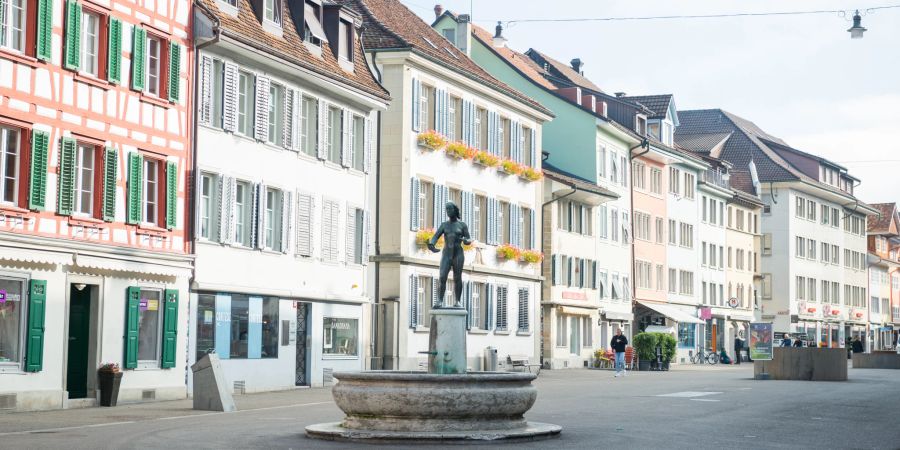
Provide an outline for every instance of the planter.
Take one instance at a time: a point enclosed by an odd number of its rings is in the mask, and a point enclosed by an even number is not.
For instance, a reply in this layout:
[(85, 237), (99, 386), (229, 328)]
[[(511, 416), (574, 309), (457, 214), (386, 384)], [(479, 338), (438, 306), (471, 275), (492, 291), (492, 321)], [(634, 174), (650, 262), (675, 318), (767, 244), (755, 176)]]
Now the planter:
[(665, 371), (669, 371), (670, 369), (670, 364), (668, 361), (664, 361), (662, 364), (662, 368), (661, 370)]
[(98, 377), (100, 392), (100, 406), (112, 407), (117, 405), (117, 400), (123, 372), (98, 371)]
[(651, 361), (649, 360), (639, 360), (638, 366), (638, 370), (641, 371), (649, 371), (651, 367)]

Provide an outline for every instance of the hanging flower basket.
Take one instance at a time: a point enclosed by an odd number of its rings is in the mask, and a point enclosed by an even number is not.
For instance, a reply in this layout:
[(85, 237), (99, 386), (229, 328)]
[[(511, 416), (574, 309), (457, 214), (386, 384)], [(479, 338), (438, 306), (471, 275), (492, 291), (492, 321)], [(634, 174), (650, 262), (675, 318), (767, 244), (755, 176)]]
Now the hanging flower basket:
[(464, 160), (471, 159), (475, 156), (476, 150), (468, 146), (461, 142), (454, 142), (447, 145), (444, 150), (447, 156), (456, 159)]
[(520, 262), (527, 264), (536, 264), (542, 261), (544, 255), (540, 252), (535, 250), (522, 250), (520, 257)]
[(473, 162), (480, 165), (487, 167), (497, 167), (500, 163), (500, 159), (496, 156), (489, 153), (485, 151), (476, 151), (473, 157)]
[[(422, 247), (426, 247), (434, 235), (436, 231), (433, 229), (424, 229), (416, 232), (415, 242), (418, 246)], [(444, 247), (444, 240), (442, 236), (434, 246), (439, 249)]]
[(447, 139), (439, 133), (433, 130), (429, 130), (419, 134), (417, 138), (417, 142), (420, 147), (430, 150), (436, 150), (444, 148), (447, 144)]
[(529, 167), (524, 167), (519, 175), (523, 179), (530, 181), (537, 181), (543, 178), (543, 173), (539, 170)]
[(503, 160), (500, 165), (501, 172), (505, 172), (505, 173), (513, 175), (518, 175), (522, 173), (523, 169), (521, 165), (512, 160)]
[(497, 247), (496, 254), (498, 259), (503, 260), (518, 260), (520, 253), (520, 249), (514, 246), (508, 244), (504, 244)]

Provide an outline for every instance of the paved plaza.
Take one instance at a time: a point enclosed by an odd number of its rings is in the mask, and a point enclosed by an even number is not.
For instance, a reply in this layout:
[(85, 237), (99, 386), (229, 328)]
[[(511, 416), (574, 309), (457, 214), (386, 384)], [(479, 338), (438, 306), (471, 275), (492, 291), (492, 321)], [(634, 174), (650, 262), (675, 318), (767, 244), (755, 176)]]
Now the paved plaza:
[[(739, 366), (684, 366), (666, 373), (630, 373), (624, 378), (614, 378), (612, 372), (587, 370), (543, 371), (535, 383), (540, 391), (536, 405), (526, 416), (529, 420), (563, 425), (563, 432), (557, 440), (511, 444), (509, 448), (844, 448), (900, 449), (900, 372), (885, 370), (850, 370), (849, 382), (753, 381), (751, 364)], [(331, 400), (329, 389), (307, 389), (235, 397), (240, 411), (232, 414), (192, 411), (190, 401), (159, 402), (110, 408), (0, 414), (0, 448), (17, 449), (163, 449), (239, 449), (248, 448), (301, 449), (311, 448), (338, 449), (352, 445), (307, 439), (302, 431), (307, 424), (340, 420), (342, 415)], [(359, 448), (379, 448), (362, 444)]]

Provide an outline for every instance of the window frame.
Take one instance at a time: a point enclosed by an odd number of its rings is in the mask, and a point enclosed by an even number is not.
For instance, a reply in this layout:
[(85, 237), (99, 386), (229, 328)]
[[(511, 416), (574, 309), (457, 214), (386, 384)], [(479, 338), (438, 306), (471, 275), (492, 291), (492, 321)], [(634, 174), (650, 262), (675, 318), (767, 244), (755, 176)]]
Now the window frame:
[[(23, 182), (23, 174), (28, 174), (28, 168), (24, 166), (28, 159), (27, 154), (30, 150), (30, 143), (27, 137), (31, 133), (26, 133), (25, 129), (7, 124), (7, 123), (0, 121), (0, 205), (4, 205), (18, 207), (22, 200), (22, 193), (21, 189)], [(8, 169), (8, 161), (7, 159), (9, 138), (8, 137), (10, 132), (14, 132), (18, 134), (12, 142), (16, 142), (16, 152), (15, 161), (13, 165), (14, 177), (13, 175), (12, 200), (6, 200), (3, 198), (9, 194), (6, 191), (6, 173)]]
[[(250, 241), (250, 230), (252, 226), (252, 210), (253, 183), (245, 180), (235, 180), (235, 197), (233, 200), (235, 203), (235, 223), (233, 241), (235, 246), (250, 248), (252, 244)], [(238, 192), (240, 186), (244, 192), (242, 202), (238, 202)], [(245, 208), (242, 214), (238, 214), (238, 204)]]
[(0, 45), (0, 51), (8, 52), (13, 54), (34, 57), (35, 53), (36, 35), (37, 29), (36, 25), (37, 15), (36, 7), (29, 8), (29, 6), (36, 6), (36, 3), (26, 0), (22, 0), (21, 29), (19, 30), (22, 49), (14, 47), (9, 43), (13, 40), (12, 14), (13, 6), (13, 0), (8, 0), (6, 3), (8, 9), (2, 16), (9, 21), (5, 24), (0, 23), (0, 34), (6, 27), (7, 34), (4, 36), (0, 36), (0, 42), (6, 41), (6, 44)]
[[(99, 199), (98, 194), (98, 187), (102, 182), (100, 179), (103, 171), (101, 153), (102, 147), (95, 144), (96, 143), (79, 140), (76, 143), (74, 168), (72, 215), (78, 217), (85, 217), (94, 218), (100, 209), (98, 203)], [(85, 153), (91, 154), (92, 162), (92, 166), (90, 176), (88, 183), (90, 187), (90, 198), (87, 204), (88, 208), (87, 212), (79, 210), (84, 206), (80, 195), (85, 191), (80, 188), (84, 183), (83, 172), (83, 157)], [(157, 203), (157, 216), (159, 210)], [(157, 189), (157, 196), (159, 192)]]
[[(164, 305), (165, 300), (164, 291), (161, 287), (147, 286), (139, 286), (142, 298), (144, 291), (152, 291), (158, 293), (157, 325), (155, 343), (156, 341), (156, 356), (155, 360), (143, 360), (136, 356), (137, 360), (137, 370), (159, 369), (162, 361), (162, 353), (163, 341), (162, 343), (165, 308)], [(140, 337), (141, 333), (140, 327), (140, 323), (142, 311), (138, 307), (138, 341), (136, 349), (136, 355), (140, 355), (140, 345), (142, 341)]]
[(16, 360), (4, 361), (0, 361), (0, 374), (5, 373), (19, 373), (25, 370), (25, 358), (27, 351), (28, 319), (30, 296), (30, 283), (31, 279), (29, 274), (21, 272), (13, 272), (0, 270), (0, 279), (7, 281), (11, 280), (21, 283), (21, 291), (19, 303), (20, 304), (18, 322), (18, 335), (16, 338), (17, 352), (17, 356)]
[[(148, 225), (154, 227), (160, 227), (160, 220), (163, 215), (161, 210), (165, 196), (165, 176), (164, 172), (165, 160), (144, 155), (143, 162), (143, 168), (141, 203), (141, 224)], [(154, 200), (152, 203), (153, 208), (148, 208), (151, 202), (148, 201), (148, 194), (153, 192)], [(150, 181), (149, 173), (154, 173), (155, 181)], [(153, 216), (151, 221), (148, 213), (149, 211), (153, 211)]]
[[(82, 6), (81, 29), (78, 31), (80, 35), (80, 46), (78, 50), (80, 55), (80, 63), (79, 74), (106, 81), (108, 68), (108, 33), (109, 15), (98, 9), (92, 7), (92, 5), (86, 2), (82, 2)], [(96, 19), (95, 49), (94, 62), (96, 65), (95, 70), (91, 71), (86, 69), (88, 58), (87, 46), (88, 40), (87, 19), (89, 15)]]
[[(167, 76), (168, 58), (168, 40), (160, 34), (154, 33), (151, 29), (147, 29), (146, 41), (146, 45), (144, 66), (145, 70), (144, 78), (144, 93), (160, 99), (165, 99), (167, 94), (166, 90), (168, 78)], [(157, 65), (156, 82), (155, 93), (151, 82), (152, 72), (151, 60), (154, 58), (151, 50), (152, 46), (151, 42), (155, 42), (158, 50), (156, 57)]]
[(284, 146), (284, 127), (285, 119), (284, 115), (285, 111), (284, 103), (286, 99), (286, 87), (279, 83), (271, 82), (269, 89), (269, 111), (267, 112), (268, 120), (268, 130), (267, 143), (273, 145), (280, 147)]
[[(238, 91), (236, 109), (236, 116), (237, 125), (235, 131), (236, 134), (250, 138), (253, 138), (255, 134), (254, 124), (255, 102), (255, 92), (256, 78), (253, 73), (243, 70), (238, 70)], [(242, 80), (246, 80), (243, 90), (241, 87)], [(242, 105), (242, 97), (243, 99), (243, 108)]]
[[(275, 25), (281, 27), (283, 22), (283, 7), (282, 0), (263, 0), (263, 12), (262, 16), (264, 21)], [(271, 9), (268, 7), (271, 1)], [(268, 16), (271, 11), (271, 17)]]

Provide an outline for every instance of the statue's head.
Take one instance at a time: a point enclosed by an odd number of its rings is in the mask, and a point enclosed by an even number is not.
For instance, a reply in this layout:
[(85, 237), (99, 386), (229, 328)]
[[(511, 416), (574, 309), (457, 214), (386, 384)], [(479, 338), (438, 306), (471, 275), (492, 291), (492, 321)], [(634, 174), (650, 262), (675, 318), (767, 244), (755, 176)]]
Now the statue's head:
[(460, 211), (457, 205), (453, 202), (446, 202), (446, 212), (449, 218), (456, 218), (457, 220), (461, 219)]

